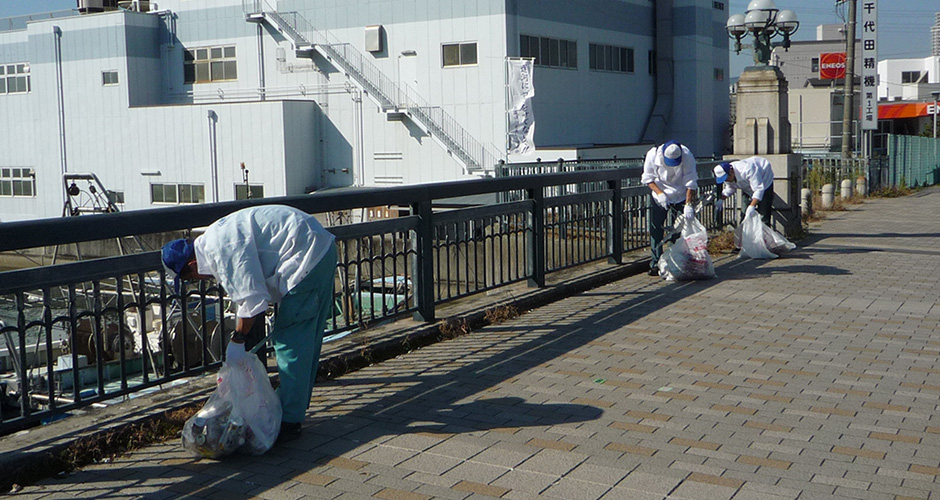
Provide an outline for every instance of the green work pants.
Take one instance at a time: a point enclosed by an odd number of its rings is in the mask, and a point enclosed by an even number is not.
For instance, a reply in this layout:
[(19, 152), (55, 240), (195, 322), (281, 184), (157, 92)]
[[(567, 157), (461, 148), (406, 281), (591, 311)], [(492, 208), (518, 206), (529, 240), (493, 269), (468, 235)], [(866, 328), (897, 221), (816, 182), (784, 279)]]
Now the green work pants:
[(334, 245), (302, 281), (287, 293), (279, 305), (273, 328), (272, 339), (277, 360), (280, 385), (277, 391), (282, 404), (284, 422), (299, 423), (305, 419), (317, 373), (326, 322), (331, 313), (333, 304), (333, 282), (337, 261), (337, 252)]

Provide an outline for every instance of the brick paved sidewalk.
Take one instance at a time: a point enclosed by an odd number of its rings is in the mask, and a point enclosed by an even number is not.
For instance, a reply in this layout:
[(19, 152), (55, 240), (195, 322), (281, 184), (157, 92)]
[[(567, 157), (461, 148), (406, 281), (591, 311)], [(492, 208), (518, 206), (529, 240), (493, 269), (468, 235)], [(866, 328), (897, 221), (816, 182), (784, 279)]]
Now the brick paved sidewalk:
[(315, 389), (315, 403), (301, 439), (258, 457), (238, 457), (220, 462), (190, 458), (175, 442), (144, 449), (117, 460), (23, 489), (15, 498), (177, 498), (364, 499), (491, 498), (772, 500), (861, 498), (866, 499), (940, 498), (940, 416), (936, 415), (940, 389), (940, 305), (940, 220), (927, 214), (940, 213), (940, 190), (932, 189), (904, 198), (872, 200), (828, 217), (791, 255), (772, 261), (721, 259), (717, 280), (670, 285), (641, 274), (532, 311), (522, 317), (349, 374)]

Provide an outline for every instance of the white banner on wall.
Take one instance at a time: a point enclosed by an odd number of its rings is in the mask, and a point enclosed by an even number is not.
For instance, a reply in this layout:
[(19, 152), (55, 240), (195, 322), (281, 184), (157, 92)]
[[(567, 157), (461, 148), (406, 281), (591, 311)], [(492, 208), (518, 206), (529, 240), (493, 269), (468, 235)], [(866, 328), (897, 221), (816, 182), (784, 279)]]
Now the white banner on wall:
[(861, 0), (861, 46), (862, 50), (861, 93), (861, 101), (860, 116), (863, 130), (878, 130), (878, 75), (877, 71), (878, 59), (877, 0)]
[(534, 60), (530, 58), (509, 58), (508, 66), (508, 152), (514, 154), (525, 154), (535, 149), (534, 138), (534, 117), (531, 101), (535, 94), (533, 80), (533, 74)]

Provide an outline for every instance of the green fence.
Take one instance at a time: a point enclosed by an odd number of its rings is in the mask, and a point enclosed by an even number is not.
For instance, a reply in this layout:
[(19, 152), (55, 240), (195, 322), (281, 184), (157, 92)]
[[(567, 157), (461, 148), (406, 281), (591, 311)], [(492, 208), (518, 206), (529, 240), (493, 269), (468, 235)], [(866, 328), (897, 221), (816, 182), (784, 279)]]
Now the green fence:
[(888, 135), (888, 168), (886, 179), (888, 185), (913, 187), (940, 184), (940, 139), (925, 137), (897, 135)]

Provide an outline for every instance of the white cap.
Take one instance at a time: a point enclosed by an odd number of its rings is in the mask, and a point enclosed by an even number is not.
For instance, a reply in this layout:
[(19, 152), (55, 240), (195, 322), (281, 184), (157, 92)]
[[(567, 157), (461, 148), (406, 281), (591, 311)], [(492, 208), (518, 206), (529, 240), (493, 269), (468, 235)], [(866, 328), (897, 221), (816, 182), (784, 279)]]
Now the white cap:
[(682, 149), (680, 144), (676, 141), (670, 141), (666, 143), (663, 151), (664, 161), (667, 166), (678, 166), (682, 160)]

